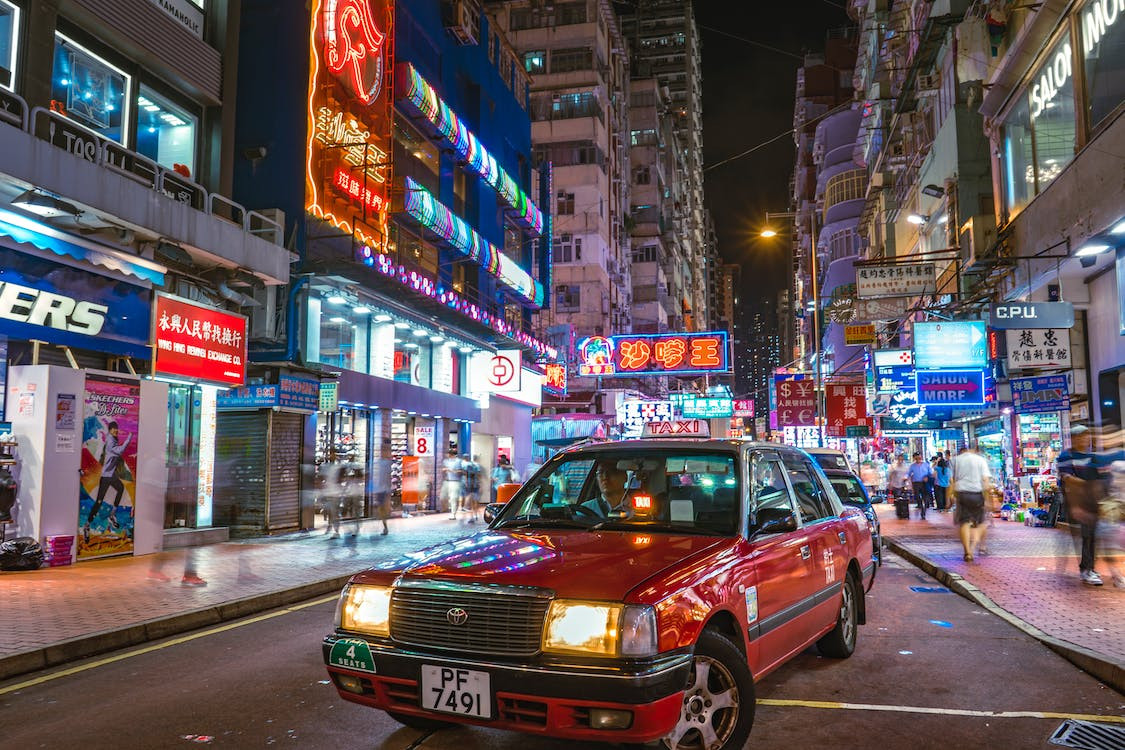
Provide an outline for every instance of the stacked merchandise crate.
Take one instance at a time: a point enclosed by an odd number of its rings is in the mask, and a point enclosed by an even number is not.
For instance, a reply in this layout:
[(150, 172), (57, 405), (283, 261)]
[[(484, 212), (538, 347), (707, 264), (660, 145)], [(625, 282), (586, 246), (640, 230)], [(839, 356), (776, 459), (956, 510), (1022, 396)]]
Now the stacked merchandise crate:
[(51, 567), (70, 565), (72, 563), (75, 535), (47, 535), (46, 539), (44, 564)]

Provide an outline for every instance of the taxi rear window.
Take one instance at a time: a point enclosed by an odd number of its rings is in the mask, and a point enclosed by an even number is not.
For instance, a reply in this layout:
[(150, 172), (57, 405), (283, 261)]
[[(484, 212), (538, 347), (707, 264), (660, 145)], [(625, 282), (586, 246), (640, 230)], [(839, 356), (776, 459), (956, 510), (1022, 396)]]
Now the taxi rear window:
[(570, 525), (602, 529), (643, 529), (659, 532), (731, 535), (737, 533), (741, 516), (739, 475), (735, 453), (664, 449), (621, 451), (602, 451), (568, 456), (549, 466), (514, 497), (497, 520), (497, 525)]

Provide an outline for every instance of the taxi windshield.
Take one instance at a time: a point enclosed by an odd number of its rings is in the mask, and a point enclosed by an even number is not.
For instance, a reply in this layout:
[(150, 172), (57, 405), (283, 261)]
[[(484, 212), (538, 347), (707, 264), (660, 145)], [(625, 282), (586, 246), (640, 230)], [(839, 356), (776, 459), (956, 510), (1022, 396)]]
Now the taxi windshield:
[(522, 489), (507, 505), (494, 524), (495, 528), (520, 526), (537, 527), (561, 526), (579, 528), (666, 531), (672, 533), (731, 535), (737, 533), (741, 516), (739, 476), (735, 454), (681, 449), (616, 451), (603, 449), (596, 452), (574, 454), (548, 466)]

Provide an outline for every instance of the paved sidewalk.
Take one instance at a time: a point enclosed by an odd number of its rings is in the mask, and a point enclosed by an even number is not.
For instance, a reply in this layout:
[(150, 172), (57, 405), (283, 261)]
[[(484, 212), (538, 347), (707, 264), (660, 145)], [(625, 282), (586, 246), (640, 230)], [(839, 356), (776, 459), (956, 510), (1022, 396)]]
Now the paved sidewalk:
[(928, 512), (926, 521), (919, 520), (913, 507), (910, 520), (896, 520), (893, 506), (880, 504), (878, 508), (884, 538), (924, 561), (932, 562), (947, 585), (961, 578), (998, 606), (1048, 636), (1045, 642), (1055, 639), (1074, 645), (1106, 662), (1105, 673), (1123, 674), (1125, 666), (1125, 589), (1116, 588), (1103, 563), (1096, 566), (1105, 576), (1105, 586), (1092, 587), (1079, 582), (1077, 533), (1064, 526), (1055, 528), (1031, 527), (1012, 521), (994, 520), (986, 537), (987, 555), (978, 555), (973, 563), (966, 563), (951, 513)]
[[(0, 679), (231, 619), (338, 590), (348, 576), (379, 561), (393, 558), (484, 527), (481, 522), (471, 525), (443, 514), (390, 519), (390, 533), (383, 537), (379, 521), (365, 521), (357, 537), (328, 538), (321, 527), (312, 532), (173, 550), (147, 556), (111, 558), (29, 572), (0, 572), (0, 588), (3, 592), (0, 616)], [(192, 566), (205, 585), (183, 585), (183, 576)], [(351, 530), (345, 521), (341, 531)]]

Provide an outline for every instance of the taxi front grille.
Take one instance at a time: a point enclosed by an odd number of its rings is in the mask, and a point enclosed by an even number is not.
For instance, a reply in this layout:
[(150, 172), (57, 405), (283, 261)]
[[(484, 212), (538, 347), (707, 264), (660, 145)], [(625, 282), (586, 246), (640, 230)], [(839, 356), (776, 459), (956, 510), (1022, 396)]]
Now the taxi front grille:
[[(494, 655), (527, 656), (539, 653), (543, 625), (549, 604), (547, 597), (515, 595), (485, 590), (480, 591), (417, 587), (402, 588), (396, 587), (392, 593), (390, 615), (390, 635), (397, 643), (425, 648)], [(456, 616), (450, 616), (451, 610), (463, 610), (464, 617)]]

